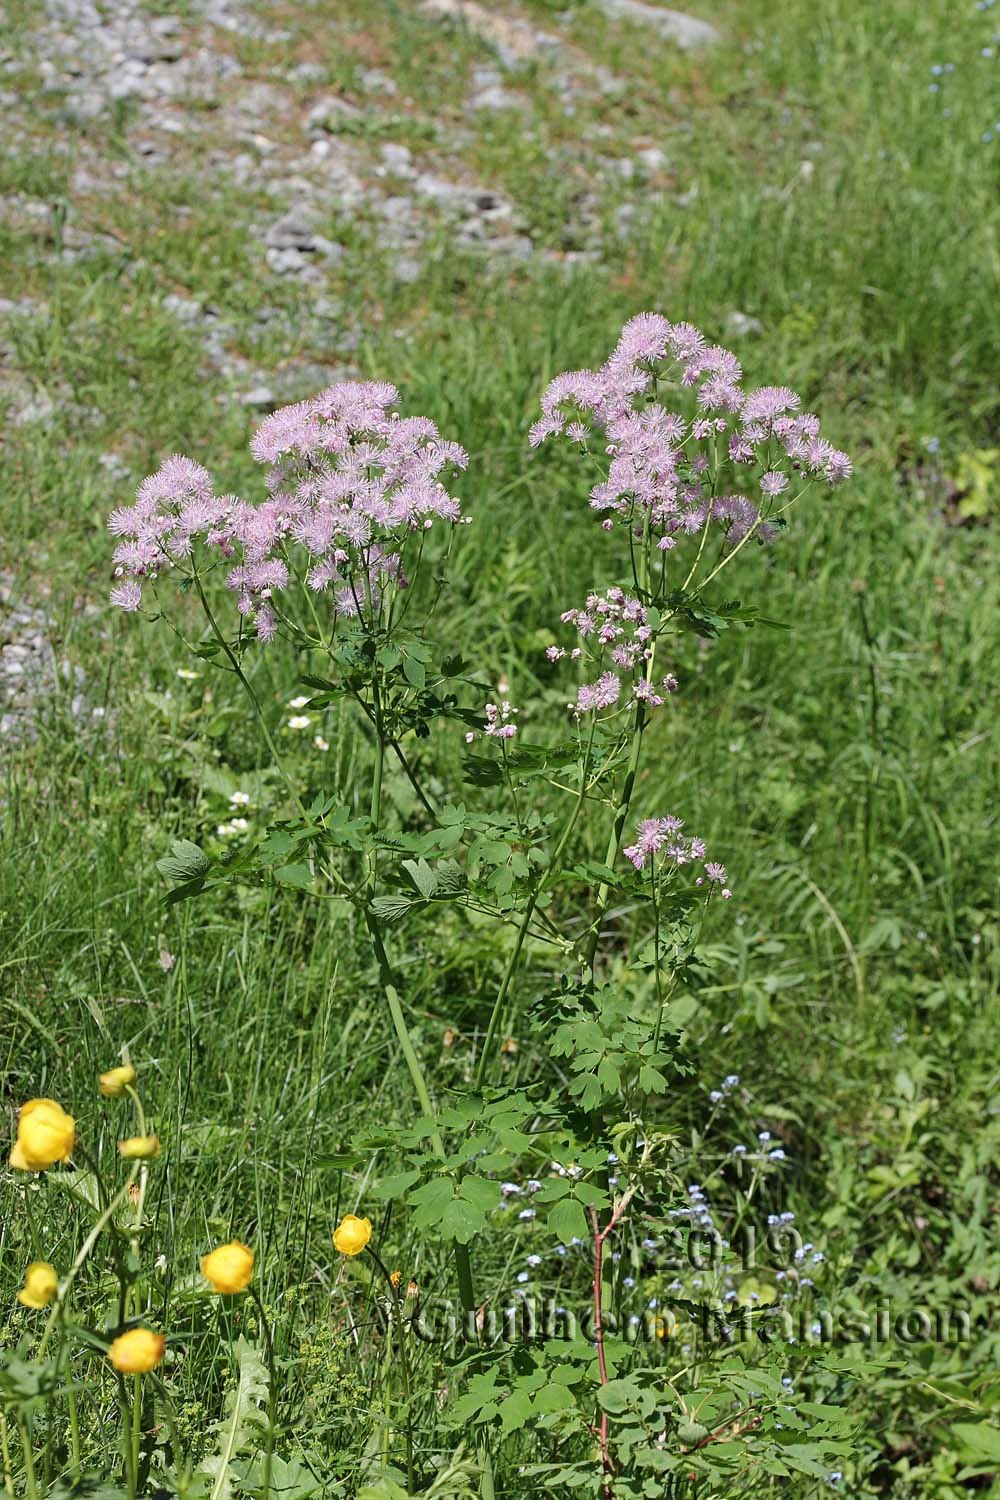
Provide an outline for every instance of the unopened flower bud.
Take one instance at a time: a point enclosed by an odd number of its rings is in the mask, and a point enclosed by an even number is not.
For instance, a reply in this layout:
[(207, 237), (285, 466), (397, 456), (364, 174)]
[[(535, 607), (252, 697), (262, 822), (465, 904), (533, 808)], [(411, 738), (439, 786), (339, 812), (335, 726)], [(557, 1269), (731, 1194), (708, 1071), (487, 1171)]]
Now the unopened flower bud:
[(154, 1134), (130, 1137), (118, 1143), (118, 1152), (124, 1159), (133, 1160), (147, 1160), (156, 1157), (160, 1151), (160, 1142), (158, 1136)]
[(102, 1096), (110, 1098), (120, 1097), (125, 1091), (127, 1087), (136, 1081), (136, 1070), (130, 1064), (124, 1064), (99, 1075), (99, 1091)]

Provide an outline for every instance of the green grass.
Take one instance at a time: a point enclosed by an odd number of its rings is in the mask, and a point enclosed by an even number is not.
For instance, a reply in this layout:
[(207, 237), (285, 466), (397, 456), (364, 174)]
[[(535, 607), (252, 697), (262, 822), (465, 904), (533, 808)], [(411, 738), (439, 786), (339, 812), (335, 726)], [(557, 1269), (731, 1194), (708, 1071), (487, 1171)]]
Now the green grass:
[[(737, 893), (705, 935), (713, 968), (688, 1029), (692, 1074), (662, 1105), (681, 1177), (764, 1128), (783, 1136), (792, 1164), (767, 1193), (827, 1255), (823, 1292), (836, 1305), (968, 1308), (971, 1342), (883, 1347), (878, 1375), (806, 1375), (807, 1356), (789, 1350), (787, 1370), (854, 1417), (857, 1447), (841, 1492), (859, 1497), (988, 1494), (999, 1473), (955, 1423), (997, 1431), (997, 1011), (995, 649), (999, 625), (996, 492), (984, 522), (959, 526), (948, 485), (965, 455), (997, 446), (998, 160), (990, 103), (989, 16), (947, 0), (703, 5), (728, 38), (714, 53), (681, 55), (579, 3), (564, 35), (631, 85), (618, 105), (586, 85), (572, 115), (556, 99), (545, 59), (513, 80), (532, 100), (531, 131), (501, 117), (461, 117), (466, 79), (490, 48), (392, 3), (257, 7), (295, 32), (285, 57), (317, 56), (349, 91), (358, 65), (378, 67), (400, 83), (360, 137), (400, 140), (510, 195), (549, 260), (489, 269), (440, 234), (417, 282), (401, 286), (366, 216), (344, 225), (345, 259), (330, 273), (341, 333), (358, 330), (357, 367), (400, 385), (404, 410), (429, 413), (474, 455), (462, 491), (476, 523), (461, 534), (436, 629), (539, 723), (558, 724), (560, 689), (541, 656), (558, 612), (607, 576), (606, 546), (585, 507), (586, 479), (569, 456), (526, 453), (525, 432), (543, 383), (559, 370), (601, 361), (627, 315), (654, 306), (723, 340), (734, 309), (763, 325), (737, 345), (751, 381), (788, 381), (857, 463), (850, 486), (809, 500), (772, 552), (743, 557), (737, 589), (792, 630), (731, 632), (707, 646), (688, 636), (675, 666), (683, 689), (651, 735), (639, 811), (677, 809), (727, 861)], [(231, 347), (263, 368), (343, 361), (313, 311), (313, 289), (272, 277), (247, 226), (279, 211), (246, 188), (198, 179), (195, 158), (152, 172), (130, 157), (121, 119), (87, 123), (87, 139), (128, 169), (103, 192), (72, 201), (73, 140), (52, 100), (25, 89), (29, 138), (2, 156), (2, 192), (71, 203), (69, 222), (111, 235), (115, 244), (71, 261), (57, 257), (58, 221), (10, 215), (0, 227), (0, 296), (35, 298), (37, 310), (9, 325), (10, 368), (56, 402), (53, 420), (7, 431), (0, 566), (51, 615), (55, 653), (83, 669), (86, 713), (73, 716), (66, 688), (41, 703), (36, 735), (5, 754), (0, 802), (0, 1040), (7, 1119), (26, 1096), (57, 1096), (107, 1155), (115, 1120), (95, 1097), (95, 1075), (129, 1047), (166, 1149), (150, 1195), (151, 1319), (171, 1288), (178, 1355), (171, 1372), (183, 1436), (197, 1444), (220, 1413), (239, 1310), (218, 1312), (190, 1289), (203, 1249), (230, 1234), (253, 1241), (282, 1366), (278, 1453), (306, 1456), (336, 1494), (353, 1495), (380, 1440), (380, 1350), (345, 1332), (360, 1280), (339, 1274), (329, 1232), (341, 1212), (367, 1209), (365, 1176), (320, 1165), (364, 1124), (394, 1130), (412, 1118), (409, 1087), (364, 938), (340, 903), (320, 913), (289, 891), (245, 887), (197, 904), (166, 908), (155, 864), (176, 837), (212, 844), (234, 788), (252, 790), (254, 827), (282, 809), (281, 789), (244, 702), (225, 678), (178, 679), (189, 658), (174, 637), (109, 613), (106, 513), (168, 451), (190, 452), (233, 489), (257, 482), (245, 444), (254, 420), (160, 300), (175, 291), (213, 306), (231, 328)], [(488, 929), (414, 923), (399, 946), (410, 1026), (437, 1095), (465, 1083), (505, 955)], [(327, 756), (286, 745), (307, 786), (359, 810), (371, 757), (359, 725), (330, 718)], [(13, 1346), (32, 1324), (12, 1300), (33, 1246), (21, 1178), (0, 1172), (0, 1342)], [(538, 952), (517, 995), (506, 1080), (528, 1083), (550, 1066), (526, 1015), (554, 978)], [(502, 1299), (542, 1231), (502, 1228), (477, 1254), (483, 1295)], [(384, 1252), (429, 1290), (444, 1290), (445, 1269), (401, 1218), (391, 1221)], [(33, 1213), (45, 1257), (64, 1265), (80, 1226), (47, 1180)], [(276, 727), (304, 665), (277, 649), (255, 666), (258, 691)], [(436, 796), (457, 796), (461, 745), (439, 731), (415, 753)], [(639, 143), (661, 146), (668, 166), (646, 186), (596, 172), (593, 158), (633, 154)], [(426, 1453), (457, 1447), (425, 1359), (417, 1368)], [(88, 1366), (80, 1417), (89, 1461), (103, 1467), (107, 1392)], [(743, 1080), (738, 1104), (706, 1131), (706, 1093), (731, 1071)], [(499, 1466), (501, 1495), (542, 1493), (517, 1475), (527, 1449), (511, 1439)], [(285, 48), (236, 40), (242, 62), (265, 79)], [(414, 819), (413, 793), (395, 772), (387, 784), (393, 819)], [(95, 1274), (81, 1295), (98, 1322), (109, 1297)], [(947, 100), (929, 92), (932, 65), (952, 60)], [(523, 11), (553, 31), (563, 7), (538, 2)], [(639, 227), (619, 240), (617, 209), (639, 202)], [(600, 244), (601, 260), (564, 266), (557, 254)], [(259, 332), (259, 310), (277, 309), (291, 333)], [(130, 476), (111, 483), (97, 458), (112, 449)], [(788, 1494), (819, 1496), (828, 1485), (798, 1476)], [(32, 17), (24, 6), (11, 22), (17, 51)], [(414, 123), (384, 136), (382, 108)]]

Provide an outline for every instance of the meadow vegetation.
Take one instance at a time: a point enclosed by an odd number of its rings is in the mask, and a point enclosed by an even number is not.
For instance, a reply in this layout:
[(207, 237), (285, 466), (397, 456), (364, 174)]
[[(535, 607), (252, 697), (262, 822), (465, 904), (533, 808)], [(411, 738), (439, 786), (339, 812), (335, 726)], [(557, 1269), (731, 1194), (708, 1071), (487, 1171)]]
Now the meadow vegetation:
[[(378, 217), (330, 199), (324, 230), (342, 249), (323, 282), (271, 273), (250, 228), (281, 208), (275, 185), (206, 170), (181, 135), (167, 165), (146, 165), (130, 99), (83, 124), (40, 69), (31, 4), (9, 7), (18, 124), (0, 155), (0, 296), (8, 298), (0, 571), (8, 612), (38, 610), (52, 666), (5, 722), (0, 824), (3, 1105), (15, 1165), (0, 1169), (0, 1400), (3, 1480), (10, 1495), (484, 1496), (968, 1496), (999, 1483), (996, 748), (992, 691), (997, 636), (998, 8), (948, 0), (712, 5), (717, 44), (685, 53), (590, 4), (521, 0), (520, 21), (559, 34), (575, 61), (629, 80), (625, 93), (554, 90), (545, 57), (512, 68), (531, 115), (464, 108), (470, 78), (495, 52), (475, 30), (387, 0), (255, 5), (276, 32), (225, 34), (244, 76), (266, 82), (292, 57), (312, 64), (325, 89), (356, 97), (363, 67), (396, 80), (399, 93), (340, 122), (351, 141), (442, 153), (461, 125), (463, 169), (515, 202), (533, 254), (499, 258), (437, 226), (404, 277)], [(264, 413), (240, 399), (253, 372), (305, 396), (341, 379), (393, 382), (403, 416), (428, 416), (470, 459), (446, 480), (470, 525), (431, 528), (404, 640), (318, 651), (306, 605), (269, 645), (242, 635), (221, 571), (170, 593), (170, 627), (113, 610), (108, 519), (176, 451), (210, 470), (218, 491), (261, 500), (264, 477), (247, 446)], [(554, 375), (605, 362), (628, 318), (652, 308), (738, 353), (746, 390), (787, 381), (854, 465), (848, 484), (810, 486), (772, 546), (744, 545), (720, 575), (678, 602), (693, 551), (661, 587), (587, 506), (607, 459), (527, 437)], [(559, 846), (580, 746), (569, 755), (578, 685), (546, 648), (572, 644), (559, 615), (616, 585), (640, 595), (670, 633), (663, 664), (678, 681), (644, 728), (626, 826), (615, 829), (634, 740), (607, 731), (605, 784)], [(672, 813), (725, 865), (731, 897), (710, 900), (678, 869), (665, 919), (621, 851), (639, 819)], [(507, 701), (517, 736), (485, 736), (485, 704)], [(208, 314), (224, 326), (227, 363), (205, 361)], [(75, 168), (96, 158), (117, 168), (87, 191)], [(54, 1099), (76, 1122), (28, 1114), (28, 1099)], [(606, 1338), (593, 1329), (595, 1240)], [(567, 878), (536, 890), (555, 845)], [(378, 729), (386, 684), (399, 715)]]

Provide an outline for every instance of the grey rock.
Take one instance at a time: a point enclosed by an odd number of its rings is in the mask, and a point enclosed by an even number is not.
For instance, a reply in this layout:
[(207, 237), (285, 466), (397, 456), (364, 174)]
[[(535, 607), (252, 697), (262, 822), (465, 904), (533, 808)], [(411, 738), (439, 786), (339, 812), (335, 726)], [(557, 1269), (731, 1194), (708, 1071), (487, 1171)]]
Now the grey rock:
[(660, 147), (650, 146), (639, 150), (636, 155), (639, 163), (647, 172), (658, 172), (667, 166), (668, 159), (665, 152)]
[(398, 95), (399, 90), (395, 81), (388, 75), (378, 69), (362, 69), (356, 76), (357, 87), (364, 92), (382, 94), (392, 97)]
[(412, 159), (412, 153), (408, 147), (399, 143), (384, 143), (380, 148), (379, 153), (381, 160), (386, 171), (398, 177), (411, 178), (415, 175)]
[(674, 10), (666, 9), (642, 0), (598, 0), (602, 10), (613, 19), (622, 19), (652, 27), (662, 36), (674, 42), (683, 50), (693, 49), (711, 44), (719, 40), (719, 31), (710, 23)]
[(335, 132), (345, 120), (356, 120), (364, 114), (359, 107), (336, 95), (332, 95), (320, 100), (309, 109), (306, 118), (307, 127), (311, 135), (315, 135), (324, 132)]
[(505, 87), (499, 70), (491, 67), (475, 67), (472, 76), (472, 88), (467, 100), (467, 107), (473, 110), (493, 110), (498, 111), (524, 108), (528, 102), (524, 97), (513, 92)]
[(162, 298), (161, 305), (163, 309), (171, 314), (180, 322), (187, 325), (199, 321), (204, 314), (203, 304), (197, 300), (173, 293), (168, 293)]
[(304, 61), (293, 68), (289, 76), (302, 83), (315, 83), (325, 81), (328, 75), (328, 70), (320, 64), (308, 61)]
[(419, 260), (410, 256), (400, 256), (393, 262), (393, 272), (396, 279), (403, 284), (412, 284), (420, 278), (423, 268)]
[(724, 328), (727, 337), (736, 339), (752, 335), (757, 335), (763, 332), (763, 325), (760, 320), (739, 310), (733, 310), (725, 317)]
[(255, 387), (239, 396), (239, 400), (242, 404), (251, 408), (265, 410), (273, 410), (277, 403), (274, 393), (268, 385), (261, 385)]
[(267, 247), (279, 251), (294, 250), (304, 252), (314, 251), (317, 247), (312, 212), (308, 206), (298, 205), (288, 211), (264, 233), (264, 242)]

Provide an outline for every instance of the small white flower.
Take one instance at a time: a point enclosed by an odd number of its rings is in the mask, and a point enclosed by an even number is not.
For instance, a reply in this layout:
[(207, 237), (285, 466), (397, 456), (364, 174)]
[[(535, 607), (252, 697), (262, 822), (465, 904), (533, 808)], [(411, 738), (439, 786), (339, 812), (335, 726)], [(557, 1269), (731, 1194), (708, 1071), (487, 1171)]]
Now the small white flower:
[(315, 735), (313, 741), (314, 748), (322, 752), (325, 752), (329, 750), (329, 743), (320, 735)]
[(242, 791), (236, 791), (230, 795), (229, 801), (232, 808), (248, 806), (250, 802), (250, 795)]
[(310, 701), (309, 696), (298, 696), (290, 700), (288, 707), (296, 710), (304, 708)]
[(231, 820), (229, 827), (232, 832), (240, 832), (245, 831), (248, 827), (248, 821), (244, 818), (239, 817)]
[(295, 730), (303, 730), (309, 727), (311, 720), (307, 715), (294, 715), (288, 719), (288, 728)]
[(176, 674), (178, 677), (184, 680), (189, 681), (197, 680), (201, 675), (199, 672), (185, 668), (178, 668)]

